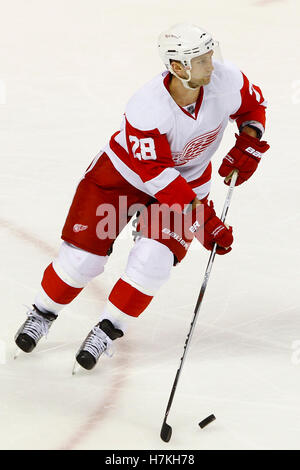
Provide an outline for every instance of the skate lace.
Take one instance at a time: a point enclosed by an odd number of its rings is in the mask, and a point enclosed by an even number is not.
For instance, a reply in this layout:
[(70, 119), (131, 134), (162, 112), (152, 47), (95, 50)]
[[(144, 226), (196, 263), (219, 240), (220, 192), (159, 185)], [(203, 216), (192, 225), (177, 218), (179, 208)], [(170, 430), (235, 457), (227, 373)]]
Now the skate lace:
[(28, 317), (23, 326), (22, 332), (27, 334), (37, 342), (42, 336), (47, 336), (51, 322), (37, 313), (36, 311), (31, 309), (27, 313)]
[(99, 327), (95, 326), (91, 331), (86, 340), (84, 344), (84, 350), (89, 352), (94, 356), (96, 360), (99, 358), (102, 353), (104, 353), (110, 357), (113, 355), (111, 344), (112, 341)]

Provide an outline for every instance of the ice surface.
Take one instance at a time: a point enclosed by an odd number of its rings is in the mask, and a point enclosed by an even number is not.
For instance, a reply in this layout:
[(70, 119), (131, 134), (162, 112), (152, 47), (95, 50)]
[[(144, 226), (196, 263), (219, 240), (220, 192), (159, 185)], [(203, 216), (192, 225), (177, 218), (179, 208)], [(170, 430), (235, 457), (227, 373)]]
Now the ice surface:
[[(299, 187), (299, 115), (300, 109), (299, 22), (300, 6), (298, 1), (236, 0), (189, 1), (189, 7), (177, 0), (126, 1), (102, 2), (95, 0), (1, 1), (0, 32), (0, 151), (1, 159), (0, 214), (1, 268), (0, 273), (1, 323), (0, 346), (0, 449), (299, 449), (300, 418)], [(105, 358), (93, 372), (71, 375), (74, 355), (82, 340), (96, 321), (111, 287), (123, 270), (132, 241), (127, 231), (117, 243), (104, 275), (94, 282), (60, 316), (46, 341), (42, 341), (32, 355), (21, 354), (15, 362), (13, 335), (24, 318), (25, 306), (32, 302), (43, 271), (59, 248), (61, 228), (77, 183), (90, 161), (119, 125), (126, 101), (136, 89), (162, 69), (156, 49), (156, 39), (160, 31), (182, 20), (192, 21), (214, 32), (221, 43), (224, 56), (239, 65), (249, 78), (260, 85), (269, 103), (266, 137), (271, 146), (255, 177), (235, 191), (228, 219), (234, 227), (235, 239), (234, 250), (230, 255), (216, 259), (195, 333), (168, 421), (173, 427), (173, 437), (169, 444), (163, 443), (158, 435), (209, 254), (194, 245), (183, 264), (175, 269), (168, 285), (162, 288), (147, 311), (128, 332), (112, 359)], [(215, 160), (215, 174), (212, 196), (220, 213), (227, 190), (216, 171), (223, 156), (234, 141), (234, 126), (229, 126)], [(198, 422), (213, 412), (218, 419), (204, 430), (200, 430)]]

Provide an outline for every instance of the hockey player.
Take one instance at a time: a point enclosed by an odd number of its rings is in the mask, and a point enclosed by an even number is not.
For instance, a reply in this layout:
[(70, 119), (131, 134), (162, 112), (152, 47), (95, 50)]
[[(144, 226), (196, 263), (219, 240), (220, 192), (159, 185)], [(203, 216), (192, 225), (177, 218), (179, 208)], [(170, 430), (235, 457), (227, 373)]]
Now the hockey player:
[[(92, 369), (103, 352), (109, 355), (112, 342), (124, 335), (126, 319), (138, 317), (146, 308), (159, 288), (168, 280), (172, 266), (182, 261), (194, 236), (209, 250), (217, 243), (217, 254), (229, 253), (233, 241), (232, 228), (224, 225), (216, 215), (212, 202), (208, 202), (211, 176), (211, 160), (219, 145), (229, 120), (235, 120), (237, 125), (236, 143), (223, 160), (219, 172), (227, 185), (234, 169), (238, 170), (237, 186), (244, 183), (255, 171), (263, 154), (270, 146), (261, 138), (265, 128), (265, 113), (266, 103), (259, 87), (251, 84), (246, 76), (232, 64), (216, 59), (217, 44), (208, 32), (194, 25), (178, 24), (160, 35), (158, 45), (160, 55), (167, 69), (141, 88), (128, 102), (120, 130), (113, 135), (105, 148), (98, 153), (79, 183), (62, 232), (63, 241), (58, 256), (45, 270), (39, 291), (25, 322), (18, 331), (15, 338), (16, 343), (24, 352), (31, 352), (50, 327), (64, 306), (70, 303), (92, 279), (103, 272), (115, 239), (133, 215), (129, 208), (138, 204), (145, 205), (139, 220), (139, 236), (129, 254), (126, 269), (111, 291), (107, 304), (96, 325), (87, 336), (76, 355), (77, 362), (86, 369)], [(175, 207), (167, 227), (154, 214), (163, 207)], [(115, 230), (105, 230), (107, 220), (106, 212), (108, 205), (114, 209), (116, 217)], [(186, 226), (188, 219), (188, 230), (178, 230)], [(151, 235), (155, 225), (156, 236)]]

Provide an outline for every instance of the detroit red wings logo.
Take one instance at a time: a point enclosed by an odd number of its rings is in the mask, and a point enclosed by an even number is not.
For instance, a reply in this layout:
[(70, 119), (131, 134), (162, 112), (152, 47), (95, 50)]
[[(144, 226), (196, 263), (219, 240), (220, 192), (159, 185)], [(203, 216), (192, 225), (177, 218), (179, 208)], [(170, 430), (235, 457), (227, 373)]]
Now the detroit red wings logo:
[(206, 150), (208, 146), (212, 144), (216, 139), (221, 129), (222, 125), (221, 123), (217, 128), (209, 132), (195, 138), (186, 144), (182, 152), (172, 152), (172, 156), (176, 166), (180, 166), (197, 157)]

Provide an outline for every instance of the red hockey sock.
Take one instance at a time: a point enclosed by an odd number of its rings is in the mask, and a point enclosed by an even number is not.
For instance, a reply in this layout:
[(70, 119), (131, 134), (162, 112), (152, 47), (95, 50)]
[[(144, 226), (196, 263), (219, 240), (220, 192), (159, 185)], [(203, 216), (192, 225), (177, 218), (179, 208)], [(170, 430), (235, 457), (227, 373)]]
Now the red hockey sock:
[(146, 295), (128, 283), (121, 279), (119, 279), (113, 288), (109, 296), (109, 301), (122, 312), (134, 317), (138, 317), (146, 308), (149, 304), (153, 298), (153, 296)]
[(76, 288), (71, 286), (66, 283), (58, 276), (53, 267), (52, 262), (46, 269), (44, 273), (43, 278), (41, 283), (42, 287), (48, 296), (55, 302), (59, 304), (68, 304), (81, 292), (83, 288)]

